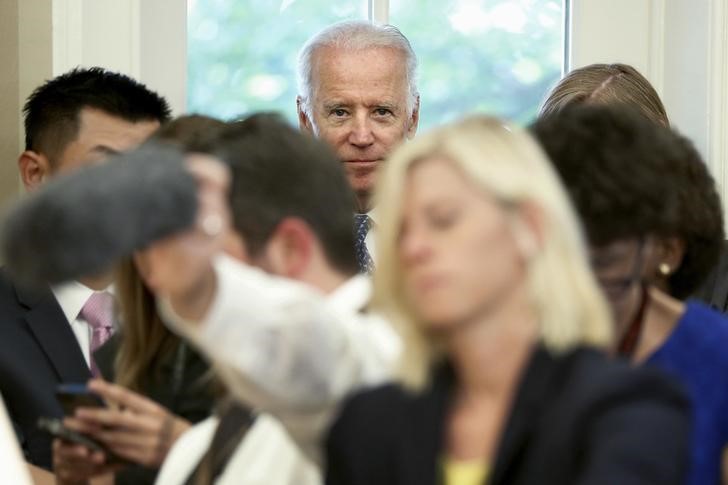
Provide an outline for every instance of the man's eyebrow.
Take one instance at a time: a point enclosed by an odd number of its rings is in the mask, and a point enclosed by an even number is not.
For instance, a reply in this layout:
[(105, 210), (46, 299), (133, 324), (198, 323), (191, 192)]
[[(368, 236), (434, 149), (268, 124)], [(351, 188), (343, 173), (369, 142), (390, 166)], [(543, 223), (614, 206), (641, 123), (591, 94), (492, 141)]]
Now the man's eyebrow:
[(329, 110), (330, 110), (349, 107), (350, 106), (346, 103), (342, 101), (328, 101), (323, 104), (324, 109), (328, 111)]

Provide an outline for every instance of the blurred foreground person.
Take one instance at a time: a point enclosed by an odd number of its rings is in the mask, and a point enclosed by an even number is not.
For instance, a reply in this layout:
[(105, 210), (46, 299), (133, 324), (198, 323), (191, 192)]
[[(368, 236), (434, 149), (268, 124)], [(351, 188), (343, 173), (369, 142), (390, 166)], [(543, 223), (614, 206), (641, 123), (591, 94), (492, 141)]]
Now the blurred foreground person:
[[(115, 292), (118, 302), (117, 312), (122, 328), (93, 354), (102, 375), (107, 381), (92, 380), (89, 387), (111, 406), (105, 409), (82, 408), (75, 416), (64, 420), (67, 427), (89, 435), (127, 463), (117, 464), (107, 454), (91, 453), (87, 448), (57, 440), (54, 444), (54, 463), (59, 485), (76, 483), (114, 471), (114, 484), (141, 485), (154, 483), (159, 467), (179, 436), (194, 424), (208, 417), (213, 409), (214, 394), (209, 365), (186, 342), (167, 329), (157, 313), (154, 295), (143, 283), (139, 268), (130, 257), (118, 265), (114, 278)], [(173, 145), (190, 152), (206, 152), (225, 123), (213, 118), (193, 115), (180, 117), (162, 126), (153, 136), (153, 140)]]
[(728, 422), (725, 417), (728, 399), (728, 320), (721, 314), (696, 301), (683, 302), (701, 283), (715, 266), (724, 238), (721, 203), (714, 182), (700, 156), (690, 141), (666, 128), (650, 123), (631, 111), (591, 107), (576, 107), (537, 122), (534, 130), (563, 180), (581, 217), (591, 246), (592, 264), (614, 313), (616, 338), (614, 350), (634, 363), (662, 369), (680, 379), (691, 396), (693, 422), (689, 484), (716, 484), (720, 482), (722, 460), (725, 477), (728, 438)]
[[(342, 397), (353, 389), (380, 382), (390, 376), (400, 343), (387, 324), (367, 310), (371, 287), (367, 276), (358, 275), (351, 228), (355, 199), (337, 159), (324, 143), (310, 138), (270, 115), (257, 115), (231, 125), (216, 141), (215, 155), (227, 165), (232, 176), (228, 209), (227, 174), (214, 160), (195, 158), (192, 167), (201, 177), (199, 228), (152, 245), (143, 255), (149, 286), (168, 298), (166, 315), (175, 328), (197, 345), (216, 363), (215, 369), (232, 394), (248, 407), (274, 413), (257, 413), (249, 420), (232, 409), (208, 420), (184, 434), (171, 453), (160, 474), (158, 484), (211, 483), (319, 484), (322, 480), (319, 469), (301, 453), (288, 434), (310, 458), (318, 459), (321, 439)], [(233, 228), (225, 228), (231, 218)]]
[(432, 132), (393, 153), (380, 180), (376, 199), (383, 214), (378, 242), (381, 266), (375, 277), (375, 305), (395, 323), (404, 341), (400, 383), (367, 391), (347, 401), (327, 441), (327, 483), (334, 484), (648, 484), (682, 484), (688, 431), (687, 404), (681, 392), (661, 374), (612, 361), (599, 350), (611, 343), (612, 330), (606, 305), (589, 270), (575, 215), (544, 155), (528, 135), (495, 119), (474, 117)]

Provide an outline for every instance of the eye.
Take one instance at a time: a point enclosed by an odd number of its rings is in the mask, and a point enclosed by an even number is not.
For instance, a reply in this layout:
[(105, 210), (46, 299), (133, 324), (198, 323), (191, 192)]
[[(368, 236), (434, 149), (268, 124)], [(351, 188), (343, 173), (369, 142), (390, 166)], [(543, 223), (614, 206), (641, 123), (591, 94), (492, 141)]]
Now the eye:
[(348, 114), (346, 110), (342, 108), (336, 108), (331, 110), (330, 114), (336, 117), (343, 117), (347, 115)]
[(375, 115), (384, 117), (393, 114), (391, 110), (387, 108), (383, 108), (382, 107), (374, 109), (374, 113)]
[(444, 210), (431, 213), (429, 217), (430, 222), (431, 226), (437, 229), (446, 229), (453, 225), (456, 221), (459, 214), (457, 210), (453, 209), (449, 210)]

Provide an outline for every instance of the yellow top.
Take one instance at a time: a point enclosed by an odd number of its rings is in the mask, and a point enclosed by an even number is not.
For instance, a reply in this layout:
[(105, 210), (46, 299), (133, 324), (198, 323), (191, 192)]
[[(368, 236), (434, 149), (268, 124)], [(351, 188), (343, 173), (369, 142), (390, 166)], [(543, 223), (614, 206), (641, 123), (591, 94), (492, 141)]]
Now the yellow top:
[(444, 485), (484, 485), (489, 470), (485, 462), (479, 461), (461, 461), (445, 458), (443, 462)]

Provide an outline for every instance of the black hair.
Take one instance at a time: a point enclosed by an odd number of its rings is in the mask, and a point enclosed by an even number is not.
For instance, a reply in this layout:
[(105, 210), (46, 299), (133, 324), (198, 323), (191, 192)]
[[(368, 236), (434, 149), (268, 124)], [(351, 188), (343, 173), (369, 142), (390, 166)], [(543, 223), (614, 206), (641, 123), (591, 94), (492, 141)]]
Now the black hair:
[(113, 72), (97, 67), (90, 68), (77, 68), (50, 80), (34, 90), (26, 102), (23, 109), (25, 126), (25, 149), (45, 154), (52, 163), (61, 153), (65, 146), (77, 136), (80, 122), (79, 114), (83, 108), (94, 108), (108, 114), (130, 122), (153, 120), (163, 123), (170, 118), (170, 108), (163, 98), (140, 83), (125, 75)]
[(347, 275), (354, 275), (358, 269), (354, 249), (353, 216), (355, 210), (353, 193), (337, 158), (326, 144), (300, 132), (289, 125), (278, 116), (270, 113), (261, 113), (229, 124), (217, 140), (215, 155), (231, 167), (233, 178), (231, 196), (234, 228), (244, 237), (248, 251), (254, 256), (261, 252), (277, 226), (285, 217), (298, 217), (307, 223), (320, 241), (330, 264)]
[(535, 122), (532, 130), (556, 168), (580, 215), (589, 240), (594, 245), (599, 246), (627, 238), (642, 238), (652, 235), (663, 238), (676, 237), (685, 242), (685, 253), (681, 264), (669, 278), (669, 292), (680, 300), (690, 295), (708, 275), (718, 261), (724, 236), (721, 202), (714, 181), (700, 155), (691, 142), (673, 130), (650, 122), (638, 113), (623, 107), (575, 106)]

